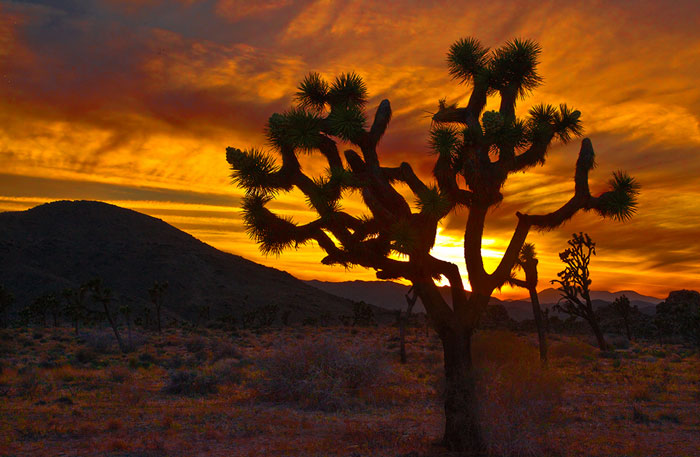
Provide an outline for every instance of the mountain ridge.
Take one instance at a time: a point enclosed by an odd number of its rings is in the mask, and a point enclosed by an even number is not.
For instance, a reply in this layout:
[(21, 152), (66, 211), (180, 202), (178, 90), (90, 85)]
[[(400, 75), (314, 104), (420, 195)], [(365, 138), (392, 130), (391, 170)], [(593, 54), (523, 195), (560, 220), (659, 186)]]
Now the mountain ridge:
[(42, 293), (58, 292), (67, 287), (73, 288), (90, 279), (101, 276), (106, 286), (112, 288), (120, 300), (148, 305), (148, 289), (156, 281), (169, 281), (165, 305), (175, 317), (192, 319), (194, 306), (208, 306), (213, 317), (240, 313), (267, 305), (276, 305), (282, 310), (290, 310), (293, 321), (324, 313), (335, 316), (352, 315), (352, 304), (349, 300), (326, 293), (304, 283), (286, 272), (258, 264), (237, 255), (222, 252), (161, 220), (138, 212), (101, 202), (64, 200), (37, 206), (28, 210), (0, 213), (0, 282), (16, 296), (16, 307), (25, 306)]

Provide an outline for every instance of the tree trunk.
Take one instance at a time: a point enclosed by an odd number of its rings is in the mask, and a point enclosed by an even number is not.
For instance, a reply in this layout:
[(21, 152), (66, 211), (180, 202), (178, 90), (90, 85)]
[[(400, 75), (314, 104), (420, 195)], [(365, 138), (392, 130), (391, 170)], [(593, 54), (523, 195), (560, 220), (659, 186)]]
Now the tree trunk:
[(449, 450), (462, 452), (466, 455), (480, 456), (484, 450), (484, 445), (480, 423), (478, 395), (476, 391), (476, 378), (471, 356), (471, 332), (465, 332), (461, 335), (450, 335), (443, 338), (445, 381), (445, 429), (443, 439), (443, 443)]
[(528, 288), (530, 296), (533, 312), (538, 334), (540, 358), (543, 365), (547, 365), (547, 341), (542, 314), (536, 289), (533, 286)]
[(630, 318), (626, 317), (624, 318), (624, 322), (626, 330), (627, 337), (629, 341), (632, 341), (631, 328), (630, 330), (629, 319)]
[(400, 341), (400, 361), (402, 364), (406, 364), (407, 360), (406, 354), (405, 339), (406, 320), (402, 315), (399, 319)]
[(119, 348), (122, 353), (126, 353), (127, 349), (119, 333), (117, 328), (116, 323), (110, 313), (108, 305), (105, 301), (103, 304), (106, 316), (112, 328), (118, 343)]
[(602, 332), (598, 324), (597, 320), (595, 316), (589, 316), (588, 322), (591, 326), (597, 340), (598, 345), (601, 351), (608, 351), (609, 347), (605, 340)]
[(157, 327), (158, 333), (162, 333), (161, 320), (161, 312), (160, 307), (157, 303), (156, 305), (156, 311), (157, 323)]

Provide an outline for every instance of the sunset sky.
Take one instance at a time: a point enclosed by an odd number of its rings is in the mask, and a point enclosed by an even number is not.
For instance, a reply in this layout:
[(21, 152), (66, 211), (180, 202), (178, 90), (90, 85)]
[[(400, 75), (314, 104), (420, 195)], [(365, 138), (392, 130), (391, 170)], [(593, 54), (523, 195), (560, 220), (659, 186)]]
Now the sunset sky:
[[(372, 113), (381, 99), (390, 98), (394, 116), (378, 151), (384, 164), (392, 167), (409, 160), (427, 181), (434, 158), (427, 149), (430, 118), (441, 98), (464, 104), (469, 89), (450, 79), (444, 57), (450, 45), (460, 37), (473, 36), (493, 48), (514, 37), (531, 38), (543, 45), (540, 69), (545, 83), (517, 105), (521, 115), (534, 103), (567, 103), (581, 111), (586, 135), (593, 141), (598, 165), (591, 173), (591, 191), (602, 192), (613, 170), (625, 169), (643, 185), (638, 212), (631, 222), (603, 221), (593, 213), (581, 213), (558, 230), (528, 236), (540, 252), (540, 287), (544, 289), (562, 268), (557, 255), (573, 231), (587, 231), (597, 243), (598, 254), (592, 264), (593, 289), (614, 291), (628, 289), (664, 298), (671, 289), (700, 289), (700, 9), (699, 1), (603, 1), (565, 2), (543, 1), (425, 1), (157, 0), (36, 0), (0, 2), (0, 211), (23, 210), (56, 199), (100, 199), (158, 217), (219, 248), (289, 272), (303, 279), (346, 280), (375, 278), (371, 270), (321, 266), (322, 251), (313, 245), (275, 257), (264, 257), (245, 235), (239, 213), (241, 192), (231, 185), (225, 147), (265, 146), (264, 126), (269, 115), (290, 108), (298, 82), (312, 70), (331, 78), (342, 72), (355, 71), (365, 79), (371, 98), (367, 108)], [(572, 195), (574, 165), (580, 142), (553, 146), (546, 165), (512, 177), (504, 191), (504, 202), (489, 215), (484, 250), (488, 265), (495, 265), (517, 222), (515, 211), (538, 213), (556, 209)], [(439, 235), (435, 254), (447, 260), (463, 261), (461, 243), (467, 212), (449, 215)], [(282, 195), (273, 207), (301, 222), (313, 217), (299, 194)], [(362, 210), (358, 201), (348, 201), (347, 210)], [(320, 163), (307, 158), (307, 169), (315, 170)], [(504, 297), (526, 295), (506, 288)]]

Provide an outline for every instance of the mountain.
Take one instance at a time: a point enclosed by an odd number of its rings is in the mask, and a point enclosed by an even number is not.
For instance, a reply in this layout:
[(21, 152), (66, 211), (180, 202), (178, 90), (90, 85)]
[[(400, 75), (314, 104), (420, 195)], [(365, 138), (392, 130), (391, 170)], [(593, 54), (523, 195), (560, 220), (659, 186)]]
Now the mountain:
[[(406, 309), (406, 302), (405, 295), (409, 292), (410, 286), (390, 281), (363, 281), (359, 280), (342, 282), (330, 282), (315, 280), (309, 280), (308, 284), (332, 294), (355, 301), (362, 301), (389, 310)], [(531, 304), (527, 301), (520, 300), (510, 301), (503, 301), (492, 297), (489, 303), (491, 305), (504, 305), (510, 317), (516, 320), (521, 320), (532, 318)], [(451, 303), (449, 288), (441, 287), (440, 292), (447, 302)], [(422, 301), (418, 299), (413, 311), (419, 313), (425, 311)]]
[[(643, 295), (631, 290), (623, 290), (615, 292), (601, 291), (591, 291), (591, 299), (611, 302), (623, 294), (627, 296), (631, 303), (638, 302), (642, 302), (646, 304), (651, 304), (655, 305), (664, 300), (659, 298)], [(538, 292), (539, 299), (542, 304), (552, 304), (557, 303), (560, 297), (560, 292), (553, 288), (547, 288)], [(529, 297), (521, 299), (529, 302)]]
[(60, 291), (98, 277), (113, 290), (120, 301), (147, 304), (148, 290), (155, 281), (169, 281), (164, 305), (172, 317), (193, 318), (197, 306), (208, 304), (212, 318), (231, 315), (235, 317), (244, 311), (270, 304), (290, 312), (290, 321), (299, 321), (306, 317), (353, 315), (351, 302), (308, 285), (285, 272), (260, 265), (235, 255), (222, 252), (160, 220), (137, 212), (101, 202), (87, 201), (59, 201), (35, 207), (26, 211), (0, 213), (0, 283), (16, 296), (15, 310), (26, 305), (43, 293)]
[[(331, 282), (311, 280), (306, 283), (332, 294), (355, 301), (363, 301), (385, 309), (393, 310), (406, 308), (406, 301), (404, 297), (410, 286), (390, 281), (357, 281)], [(625, 294), (630, 300), (632, 306), (637, 306), (642, 313), (654, 315), (655, 307), (661, 300), (654, 297), (645, 296), (632, 291), (607, 292), (603, 291), (592, 291), (593, 304), (596, 309), (613, 301), (618, 296)], [(529, 298), (510, 300), (502, 300), (492, 297), (489, 305), (503, 305), (511, 318), (520, 321), (534, 318)], [(551, 306), (559, 300), (560, 295), (556, 289), (549, 288), (539, 292), (540, 301), (542, 306)], [(419, 298), (414, 309), (415, 312), (424, 312), (425, 310)], [(450, 303), (448, 288), (444, 287), (441, 291), (444, 298)]]

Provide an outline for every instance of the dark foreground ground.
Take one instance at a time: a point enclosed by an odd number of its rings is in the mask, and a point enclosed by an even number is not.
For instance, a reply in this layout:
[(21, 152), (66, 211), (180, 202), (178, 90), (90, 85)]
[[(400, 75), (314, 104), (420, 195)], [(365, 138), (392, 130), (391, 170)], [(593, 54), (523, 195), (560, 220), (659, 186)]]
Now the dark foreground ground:
[[(121, 355), (107, 330), (89, 329), (76, 338), (70, 329), (0, 330), (0, 455), (5, 456), (309, 456), (430, 456), (444, 453), (430, 444), (440, 434), (442, 417), (440, 401), (442, 357), (439, 342), (422, 329), (409, 329), (407, 365), (398, 364), (396, 328), (288, 328), (262, 332), (242, 332), (166, 330), (163, 334), (133, 334), (134, 352)], [(477, 336), (476, 351), (482, 377), (484, 427), (492, 455), (611, 456), (700, 456), (700, 360), (697, 353), (681, 347), (635, 343), (614, 353), (602, 354), (586, 343), (570, 337), (553, 336), (550, 365), (548, 370), (540, 369), (533, 336), (499, 332), (482, 332)]]

